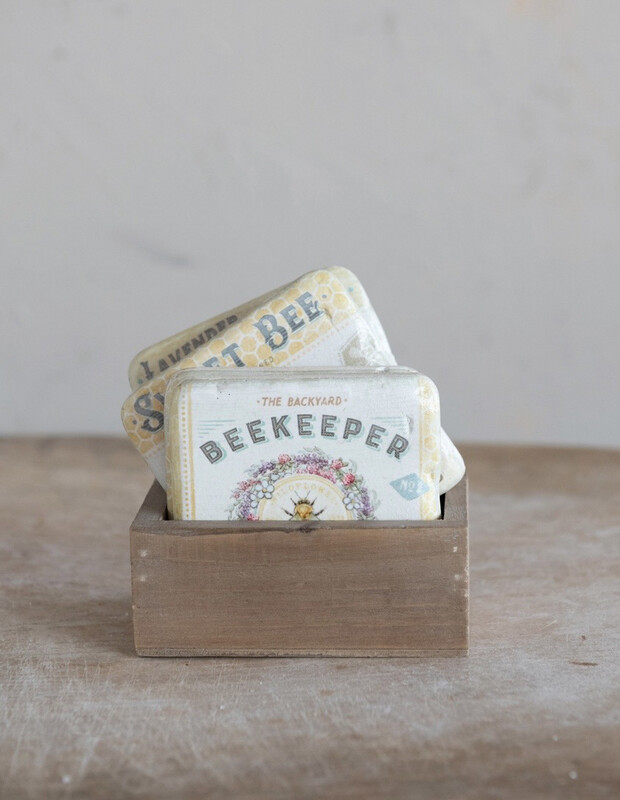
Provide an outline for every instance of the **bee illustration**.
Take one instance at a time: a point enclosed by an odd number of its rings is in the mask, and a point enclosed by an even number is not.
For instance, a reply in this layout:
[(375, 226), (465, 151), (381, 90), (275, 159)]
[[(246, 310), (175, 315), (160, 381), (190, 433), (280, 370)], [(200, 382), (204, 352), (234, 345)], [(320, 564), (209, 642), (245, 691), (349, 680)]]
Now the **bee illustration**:
[(291, 497), (291, 502), (293, 506), (293, 513), (282, 507), (282, 509), (288, 516), (291, 520), (309, 520), (318, 519), (325, 510), (325, 507), (319, 511), (314, 511), (314, 505), (316, 501), (316, 498), (311, 501), (308, 497), (301, 497), (297, 493), (297, 501), (294, 501)]

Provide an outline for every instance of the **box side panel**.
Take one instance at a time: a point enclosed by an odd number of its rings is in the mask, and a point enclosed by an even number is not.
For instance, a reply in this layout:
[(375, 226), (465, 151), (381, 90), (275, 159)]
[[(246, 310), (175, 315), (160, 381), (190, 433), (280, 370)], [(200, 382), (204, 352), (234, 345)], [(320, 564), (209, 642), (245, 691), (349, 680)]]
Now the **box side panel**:
[(448, 492), (444, 496), (443, 519), (444, 523), (455, 526), (468, 526), (468, 479), (466, 473), (463, 478)]
[(453, 526), (440, 529), (324, 529), (305, 532), (264, 531), (259, 533), (179, 536), (131, 529), (135, 642), (139, 655), (450, 655), (467, 652), (468, 620), (467, 528)]

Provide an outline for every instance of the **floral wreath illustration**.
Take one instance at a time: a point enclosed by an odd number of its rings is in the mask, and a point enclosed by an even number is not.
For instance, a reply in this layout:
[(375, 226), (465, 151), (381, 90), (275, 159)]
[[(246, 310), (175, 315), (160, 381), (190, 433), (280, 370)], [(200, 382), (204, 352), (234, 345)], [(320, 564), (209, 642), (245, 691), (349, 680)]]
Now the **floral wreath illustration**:
[[(342, 492), (344, 507), (358, 520), (375, 520), (375, 512), (378, 505), (375, 492), (369, 490), (362, 475), (358, 474), (355, 462), (337, 458), (332, 460), (318, 448), (307, 448), (294, 455), (283, 453), (274, 459), (266, 460), (251, 466), (246, 470), (247, 478), (239, 482), (232, 494), (232, 503), (227, 510), (230, 519), (239, 520), (257, 520), (258, 504), (264, 499), (270, 499), (273, 495), (275, 484), (284, 477), (295, 475), (315, 475), (331, 482)], [(305, 499), (308, 506), (313, 508), (313, 501)], [(317, 518), (319, 514), (312, 509), (313, 518)], [(287, 512), (291, 518), (298, 518)]]

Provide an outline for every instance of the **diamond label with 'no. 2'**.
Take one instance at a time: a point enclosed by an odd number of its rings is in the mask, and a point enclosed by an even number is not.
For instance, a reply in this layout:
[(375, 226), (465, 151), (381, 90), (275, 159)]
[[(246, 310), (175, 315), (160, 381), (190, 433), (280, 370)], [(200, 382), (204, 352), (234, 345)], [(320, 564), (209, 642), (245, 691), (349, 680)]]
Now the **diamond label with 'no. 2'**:
[(412, 500), (424, 494), (429, 490), (429, 486), (415, 473), (411, 473), (389, 483), (405, 500)]

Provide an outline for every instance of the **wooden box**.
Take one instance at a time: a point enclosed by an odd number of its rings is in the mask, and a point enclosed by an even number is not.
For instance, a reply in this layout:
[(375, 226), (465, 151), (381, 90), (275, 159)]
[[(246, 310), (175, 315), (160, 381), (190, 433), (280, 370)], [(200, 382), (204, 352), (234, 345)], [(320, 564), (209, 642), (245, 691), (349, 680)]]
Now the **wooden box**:
[(155, 481), (130, 529), (134, 637), (137, 654), (146, 656), (453, 656), (468, 653), (468, 527), (467, 476), (444, 496), (442, 520), (408, 522), (231, 522), (175, 521), (167, 519), (165, 491)]

